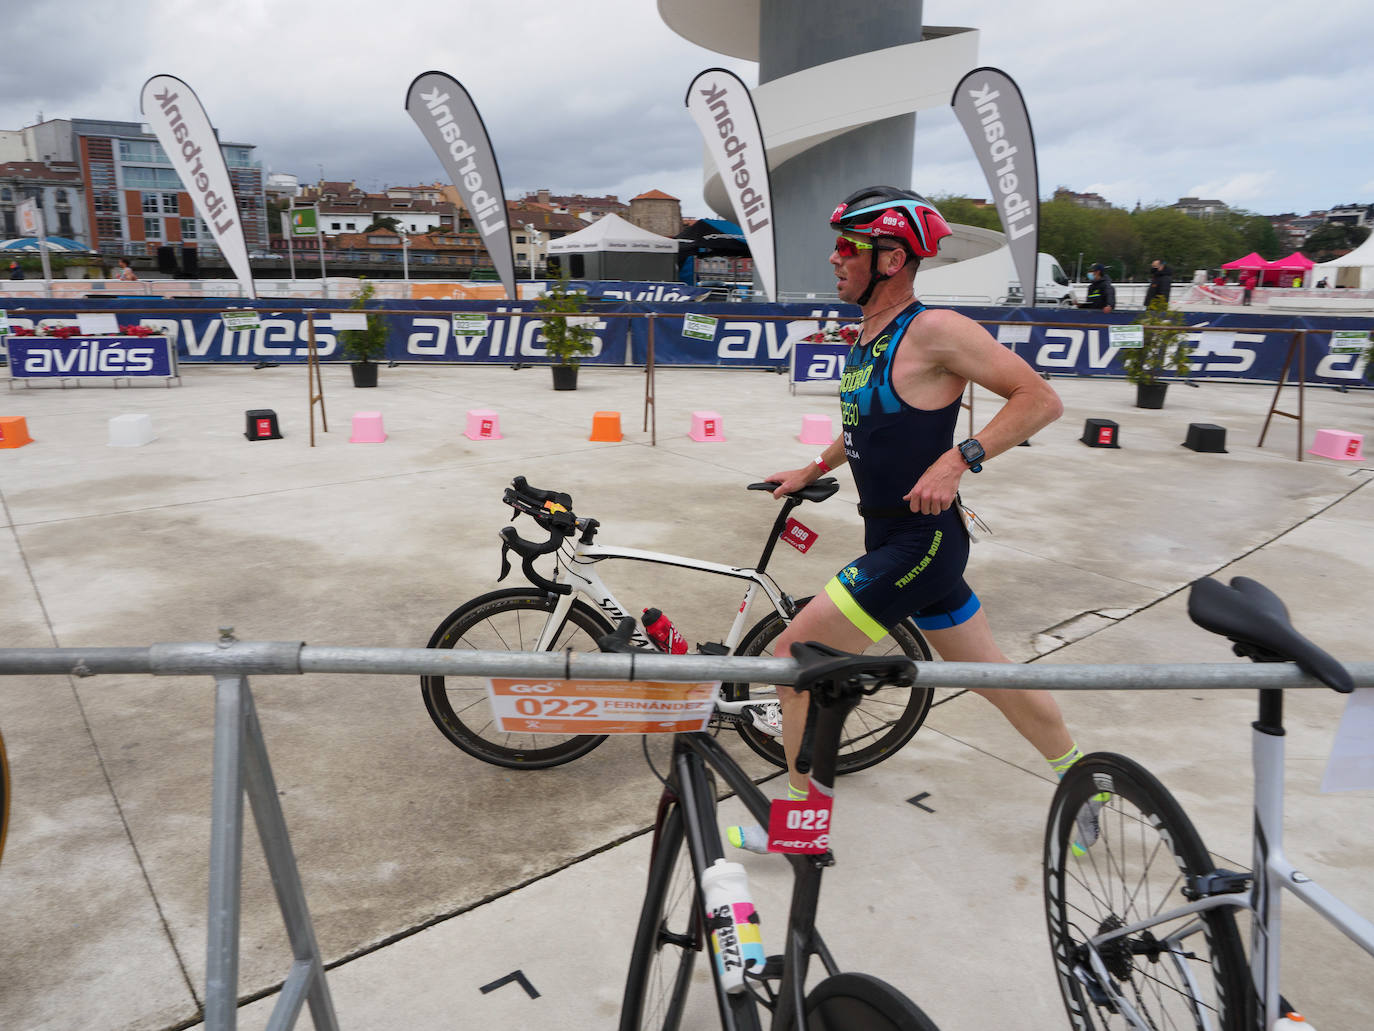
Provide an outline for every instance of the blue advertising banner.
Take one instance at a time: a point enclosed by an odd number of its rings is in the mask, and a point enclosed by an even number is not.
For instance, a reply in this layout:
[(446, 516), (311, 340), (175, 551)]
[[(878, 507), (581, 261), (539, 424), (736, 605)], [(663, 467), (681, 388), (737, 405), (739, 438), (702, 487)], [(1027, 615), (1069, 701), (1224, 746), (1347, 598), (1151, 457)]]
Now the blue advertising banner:
[[(656, 364), (668, 365), (787, 369), (792, 363), (792, 339), (820, 322), (854, 318), (858, 310), (846, 305), (640, 302), (613, 298), (603, 290), (588, 312), (598, 316), (591, 364), (643, 366), (647, 361), (651, 321)], [(220, 315), (224, 301), (180, 299), (163, 301), (133, 298), (100, 300), (101, 311), (117, 311), (120, 323), (142, 325), (173, 339), (181, 362), (305, 362), (308, 348), (307, 306), (312, 309), (320, 358), (341, 361), (331, 313), (346, 310), (349, 301), (257, 301), (262, 323), (256, 330), (226, 330)], [(1367, 386), (1363, 356), (1329, 351), (1332, 330), (1370, 330), (1374, 318), (1290, 316), (1192, 312), (1187, 342), (1194, 348), (1192, 378), (1276, 383), (1297, 330), (1306, 330), (1304, 377), (1308, 383), (1336, 386)], [(539, 314), (529, 302), (411, 300), (369, 303), (369, 311), (383, 315), (391, 332), (386, 357), (390, 361), (501, 364), (547, 362)], [(1052, 309), (984, 307), (961, 309), (1041, 372), (1056, 376), (1124, 376), (1118, 354), (1104, 325), (1130, 325), (1135, 315)], [(75, 300), (43, 300), (7, 308), (11, 326), (66, 325), (92, 304)], [(806, 380), (838, 378), (837, 360), (809, 347), (797, 355)], [(484, 335), (462, 335), (454, 331), (454, 312), (485, 313), (488, 317)], [(714, 319), (711, 339), (684, 335), (683, 322), (688, 314)], [(46, 338), (9, 337), (11, 352), (22, 343)], [(1287, 379), (1297, 379), (1296, 359)]]
[(132, 336), (67, 337), (10, 336), (8, 340), (9, 369), (12, 379), (58, 379), (84, 377), (119, 378), (169, 378), (177, 375), (172, 349), (166, 337)]

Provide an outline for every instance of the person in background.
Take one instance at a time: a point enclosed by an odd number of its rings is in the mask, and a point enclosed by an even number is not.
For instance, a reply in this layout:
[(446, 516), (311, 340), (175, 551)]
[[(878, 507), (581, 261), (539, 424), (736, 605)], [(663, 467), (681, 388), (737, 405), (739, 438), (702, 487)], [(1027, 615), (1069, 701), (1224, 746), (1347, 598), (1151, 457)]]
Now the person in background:
[(121, 257), (118, 262), (118, 268), (115, 276), (116, 280), (123, 281), (135, 281), (138, 277), (130, 265), (127, 259)]
[(1250, 306), (1253, 292), (1256, 284), (1257, 278), (1253, 270), (1247, 270), (1241, 275), (1240, 284), (1243, 290), (1242, 306)]
[(1151, 264), (1150, 282), (1144, 301), (1145, 306), (1149, 307), (1155, 298), (1160, 297), (1164, 298), (1164, 307), (1168, 306), (1172, 285), (1172, 275), (1170, 267), (1160, 259), (1155, 259)]
[(1085, 301), (1078, 307), (1101, 310), (1105, 313), (1111, 313), (1115, 305), (1115, 290), (1103, 264), (1094, 262), (1089, 271), (1089, 284)]
[(9, 278), (12, 280), (21, 280), (25, 279), (23, 271), (17, 262), (12, 261), (9, 267), (10, 271)]

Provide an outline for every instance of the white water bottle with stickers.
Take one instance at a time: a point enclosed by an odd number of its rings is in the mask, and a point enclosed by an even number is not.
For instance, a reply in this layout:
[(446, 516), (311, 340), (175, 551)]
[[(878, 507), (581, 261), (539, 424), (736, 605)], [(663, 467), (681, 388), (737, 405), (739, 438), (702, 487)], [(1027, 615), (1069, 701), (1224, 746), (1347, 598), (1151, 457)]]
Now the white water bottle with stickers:
[(745, 869), (742, 865), (721, 858), (701, 875), (701, 889), (713, 954), (722, 983), (729, 993), (744, 991), (746, 968), (761, 970), (766, 960), (760, 933), (759, 920), (750, 896)]

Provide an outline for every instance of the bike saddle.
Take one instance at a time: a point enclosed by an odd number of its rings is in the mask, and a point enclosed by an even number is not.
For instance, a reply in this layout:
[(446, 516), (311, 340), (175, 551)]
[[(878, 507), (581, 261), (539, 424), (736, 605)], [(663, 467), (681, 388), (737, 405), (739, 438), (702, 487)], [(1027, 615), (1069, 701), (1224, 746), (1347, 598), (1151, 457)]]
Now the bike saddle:
[[(822, 477), (798, 491), (783, 496), (790, 498), (797, 498), (807, 501), (819, 502), (825, 500), (835, 494), (839, 488), (838, 481), (833, 477)], [(778, 483), (773, 481), (766, 481), (749, 484), (747, 489), (753, 491), (766, 491), (771, 492), (777, 488)]]
[(1348, 671), (1334, 658), (1297, 632), (1291, 624), (1287, 610), (1277, 595), (1255, 580), (1245, 577), (1233, 577), (1229, 587), (1210, 577), (1203, 577), (1192, 585), (1188, 601), (1188, 616), (1200, 627), (1226, 637), (1233, 642), (1235, 653), (1258, 662), (1293, 661), (1306, 673), (1340, 693), (1353, 691), (1353, 681)]

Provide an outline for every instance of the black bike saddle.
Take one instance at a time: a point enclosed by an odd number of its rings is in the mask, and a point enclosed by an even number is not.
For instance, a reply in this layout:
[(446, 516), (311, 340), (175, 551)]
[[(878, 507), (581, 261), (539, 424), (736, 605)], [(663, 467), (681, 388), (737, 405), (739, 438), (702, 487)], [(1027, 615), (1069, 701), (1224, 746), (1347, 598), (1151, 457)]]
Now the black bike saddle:
[(1306, 673), (1341, 693), (1351, 693), (1354, 683), (1349, 673), (1338, 661), (1297, 632), (1291, 624), (1287, 610), (1278, 596), (1255, 580), (1245, 577), (1233, 577), (1229, 587), (1210, 577), (1204, 577), (1193, 583), (1188, 600), (1189, 617), (1200, 627), (1226, 637), (1233, 642), (1235, 653), (1262, 662), (1293, 661)]
[[(822, 477), (798, 491), (784, 496), (791, 498), (794, 497), (806, 501), (820, 502), (834, 495), (839, 489), (838, 481), (833, 477)], [(766, 481), (749, 484), (747, 489), (753, 491), (766, 491), (771, 492), (777, 488), (778, 482)]]

